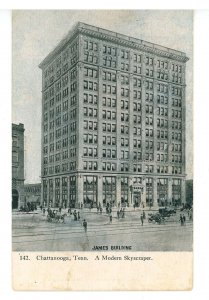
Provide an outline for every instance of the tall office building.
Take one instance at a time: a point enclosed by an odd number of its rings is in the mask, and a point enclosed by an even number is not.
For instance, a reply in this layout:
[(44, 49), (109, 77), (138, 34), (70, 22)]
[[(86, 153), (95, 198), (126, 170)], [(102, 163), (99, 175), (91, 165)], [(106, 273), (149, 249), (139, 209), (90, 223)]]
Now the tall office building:
[(24, 192), (24, 125), (20, 123), (19, 125), (15, 124), (12, 124), (12, 208), (15, 209), (20, 208), (20, 206), (24, 206), (25, 201)]
[(125, 205), (134, 203), (157, 206), (170, 203), (179, 204), (185, 202), (185, 72), (187, 58), (185, 53), (110, 31), (85, 24), (79, 22), (46, 58), (39, 64), (43, 74), (42, 85), (42, 200), (45, 205), (74, 207), (79, 203), (86, 205), (99, 202), (104, 205), (108, 203)]

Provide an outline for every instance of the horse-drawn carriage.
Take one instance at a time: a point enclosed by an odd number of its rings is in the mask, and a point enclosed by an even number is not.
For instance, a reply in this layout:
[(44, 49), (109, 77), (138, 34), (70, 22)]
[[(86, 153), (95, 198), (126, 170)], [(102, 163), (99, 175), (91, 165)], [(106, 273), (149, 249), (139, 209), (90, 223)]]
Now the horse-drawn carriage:
[(57, 213), (59, 212), (55, 210), (54, 211), (50, 210), (48, 210), (47, 221), (50, 222), (60, 222), (65, 223), (65, 218), (67, 215), (66, 213), (64, 214)]
[(156, 214), (148, 214), (148, 222), (151, 223), (155, 223), (160, 224), (165, 223), (165, 220), (163, 216), (159, 213), (154, 213)]

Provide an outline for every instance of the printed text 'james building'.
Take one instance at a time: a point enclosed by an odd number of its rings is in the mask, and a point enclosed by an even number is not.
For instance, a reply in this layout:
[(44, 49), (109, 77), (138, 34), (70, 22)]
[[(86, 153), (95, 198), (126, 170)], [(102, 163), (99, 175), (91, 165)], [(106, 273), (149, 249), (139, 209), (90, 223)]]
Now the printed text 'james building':
[(163, 205), (171, 203), (178, 205), (185, 202), (185, 64), (188, 59), (185, 53), (82, 23), (78, 23), (48, 56), (40, 64), (43, 73), (42, 88), (42, 201), (45, 205), (75, 207), (78, 203), (91, 204), (100, 203), (105, 205), (109, 202), (114, 205), (125, 204)]

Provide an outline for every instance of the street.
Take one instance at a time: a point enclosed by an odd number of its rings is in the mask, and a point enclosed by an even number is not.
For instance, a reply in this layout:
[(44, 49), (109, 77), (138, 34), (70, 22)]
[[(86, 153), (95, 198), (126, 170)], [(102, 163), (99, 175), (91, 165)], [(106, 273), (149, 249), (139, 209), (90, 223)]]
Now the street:
[[(193, 222), (188, 220), (187, 213), (183, 212), (186, 217), (186, 223), (182, 227), (179, 221), (180, 211), (166, 219), (164, 224), (148, 223), (148, 213), (154, 213), (148, 209), (145, 210), (146, 218), (142, 227), (140, 217), (143, 210), (139, 209), (127, 208), (125, 212), (125, 217), (117, 220), (117, 214), (115, 209), (112, 213), (112, 224), (107, 213), (97, 213), (96, 209), (85, 209), (79, 210), (81, 218), (79, 221), (74, 221), (73, 215), (68, 214), (66, 210), (62, 210), (62, 214), (66, 212), (65, 223), (59, 222), (51, 222), (47, 221), (47, 216), (42, 213), (40, 209), (30, 213), (26, 213), (14, 211), (12, 216), (13, 220), (13, 251), (92, 251), (93, 248), (100, 249), (99, 247), (111, 250), (111, 245), (116, 252), (118, 247), (126, 247), (132, 249), (128, 251), (192, 251), (193, 235)], [(88, 224), (86, 233), (82, 225), (83, 219), (86, 219)]]

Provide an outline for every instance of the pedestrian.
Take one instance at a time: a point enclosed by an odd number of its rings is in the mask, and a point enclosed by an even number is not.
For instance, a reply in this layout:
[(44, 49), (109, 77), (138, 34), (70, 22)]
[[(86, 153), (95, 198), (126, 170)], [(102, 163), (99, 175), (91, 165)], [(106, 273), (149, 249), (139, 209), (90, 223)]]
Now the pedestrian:
[(102, 210), (102, 206), (100, 206), (100, 214), (102, 214), (103, 208)]
[(120, 216), (120, 212), (121, 211), (117, 210), (117, 217), (119, 220)]
[(42, 212), (42, 205), (40, 205), (40, 208)]
[(78, 222), (80, 219), (80, 214), (78, 210), (77, 215)]
[(184, 226), (186, 222), (186, 218), (184, 214), (183, 215), (182, 219), (183, 217), (183, 224)]
[(146, 219), (146, 215), (144, 211), (143, 212), (143, 219)]
[(77, 213), (75, 209), (73, 214), (74, 216), (74, 221), (77, 221)]
[(143, 226), (144, 218), (143, 219), (143, 215), (142, 213), (140, 218), (141, 220), (141, 226)]
[(84, 218), (83, 222), (83, 226), (86, 233), (87, 231), (87, 222)]
[(59, 209), (59, 213), (61, 213), (62, 208), (60, 206)]
[(191, 208), (190, 211), (189, 220), (192, 221), (193, 213)]
[(125, 218), (125, 208), (123, 208), (122, 213), (122, 218)]
[(83, 207), (83, 203), (81, 203), (81, 210)]
[(181, 224), (182, 227), (183, 225), (183, 217), (180, 213), (180, 219), (179, 220)]
[(112, 216), (111, 212), (109, 216), (110, 220), (110, 223), (112, 223)]
[(45, 215), (45, 208), (43, 208), (43, 215)]

